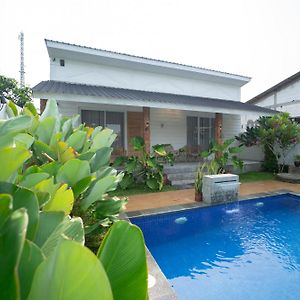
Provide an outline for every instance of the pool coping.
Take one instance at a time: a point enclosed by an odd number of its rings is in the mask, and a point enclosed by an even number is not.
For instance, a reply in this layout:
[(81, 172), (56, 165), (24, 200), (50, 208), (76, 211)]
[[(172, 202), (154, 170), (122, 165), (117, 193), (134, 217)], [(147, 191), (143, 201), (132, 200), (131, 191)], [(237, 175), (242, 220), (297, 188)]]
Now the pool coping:
[[(146, 251), (148, 270), (148, 274), (154, 277), (156, 281), (154, 286), (148, 288), (148, 294), (149, 300), (177, 300), (179, 299), (174, 290), (150, 252), (146, 245)], [(194, 202), (196, 203), (191, 203), (179, 205), (175, 205), (151, 209), (140, 210), (128, 212), (123, 212), (119, 215), (121, 219), (125, 219), (130, 222), (130, 218), (135, 218), (148, 216), (166, 213), (186, 210), (196, 208), (202, 208), (219, 205), (224, 203), (218, 203), (208, 204), (201, 202)], [(274, 192), (270, 192), (254, 194), (248, 195), (243, 197), (239, 197), (238, 201), (248, 200), (273, 196), (277, 195), (288, 194), (300, 196), (300, 194), (290, 190), (282, 189)]]

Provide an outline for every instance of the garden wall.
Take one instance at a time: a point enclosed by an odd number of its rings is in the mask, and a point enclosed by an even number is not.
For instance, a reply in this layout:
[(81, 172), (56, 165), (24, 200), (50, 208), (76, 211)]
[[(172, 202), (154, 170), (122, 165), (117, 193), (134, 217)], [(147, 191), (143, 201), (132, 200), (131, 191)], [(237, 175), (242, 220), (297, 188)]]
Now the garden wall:
[(243, 147), (241, 153), (239, 153), (239, 157), (243, 160), (259, 161), (263, 161), (264, 159), (264, 155), (263, 148), (260, 146), (254, 146), (250, 147)]

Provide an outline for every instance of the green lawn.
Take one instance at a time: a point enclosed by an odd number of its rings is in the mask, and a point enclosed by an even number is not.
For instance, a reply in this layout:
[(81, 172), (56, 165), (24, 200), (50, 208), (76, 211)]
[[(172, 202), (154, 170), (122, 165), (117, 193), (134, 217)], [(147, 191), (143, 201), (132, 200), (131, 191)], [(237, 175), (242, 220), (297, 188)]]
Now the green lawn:
[(177, 190), (177, 188), (173, 186), (168, 185), (163, 187), (164, 188), (160, 191), (154, 191), (146, 187), (142, 184), (136, 184), (135, 186), (126, 190), (118, 189), (115, 191), (108, 193), (112, 196), (117, 196), (119, 197), (124, 196), (128, 196), (138, 194), (144, 194), (148, 193), (161, 192)]
[(259, 181), (274, 180), (276, 176), (272, 173), (268, 172), (248, 172), (239, 175), (240, 181), (242, 183)]

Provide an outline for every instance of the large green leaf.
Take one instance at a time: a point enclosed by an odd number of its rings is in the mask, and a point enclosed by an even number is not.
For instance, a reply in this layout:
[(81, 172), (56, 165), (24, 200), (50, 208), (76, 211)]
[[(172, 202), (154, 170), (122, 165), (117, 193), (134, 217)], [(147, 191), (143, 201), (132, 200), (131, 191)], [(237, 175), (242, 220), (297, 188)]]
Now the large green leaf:
[(34, 140), (34, 138), (30, 135), (26, 133), (20, 133), (10, 132), (12, 133), (8, 133), (1, 136), (0, 143), (0, 148), (2, 148), (6, 146), (14, 147), (15, 146), (19, 146), (29, 149), (32, 144)]
[(54, 181), (53, 177), (50, 177), (50, 178), (43, 180), (34, 186), (33, 190), (36, 192), (38, 192), (49, 193), (51, 197), (53, 197), (59, 187), (59, 184), (55, 184)]
[(124, 210), (125, 206), (127, 203), (128, 202), (127, 199), (123, 199), (113, 198), (112, 199), (108, 199), (101, 201), (97, 202), (96, 209), (96, 215), (97, 219), (102, 219), (109, 218), (112, 216), (117, 216), (120, 212), (120, 211)]
[(41, 171), (47, 173), (51, 176), (56, 176), (57, 173), (61, 166), (61, 164), (59, 162), (55, 161), (53, 162), (52, 162), (45, 164), (40, 167)]
[(16, 189), (12, 196), (13, 196), (13, 210), (16, 210), (20, 208), (26, 208), (28, 216), (28, 223), (26, 239), (33, 240), (35, 237), (37, 229), (39, 218), (39, 205), (38, 200), (35, 194), (35, 193), (30, 190), (23, 188), (16, 188)]
[(74, 198), (77, 199), (79, 195), (87, 190), (90, 186), (92, 181), (96, 179), (95, 178), (94, 176), (88, 176), (77, 182), (72, 188), (74, 194)]
[(70, 186), (73, 187), (77, 182), (86, 177), (90, 176), (90, 167), (88, 161), (76, 159), (72, 159), (70, 160), (69, 160), (59, 169), (57, 173), (56, 180), (57, 182), (66, 183)]
[(33, 146), (33, 148), (34, 152), (38, 159), (39, 159), (44, 162), (52, 161), (57, 158), (57, 155), (54, 150), (45, 143), (39, 140), (35, 140)]
[(129, 224), (127, 221), (119, 221), (114, 223), (105, 237), (101, 245), (97, 254), (105, 269), (111, 284), (114, 300), (118, 300), (147, 299), (147, 272), (146, 255), (143, 236), (142, 232), (137, 226)]
[(24, 104), (24, 108), (25, 108), (30, 111), (31, 114), (35, 116), (39, 115), (38, 114), (36, 109), (33, 103), (31, 102), (26, 102), (25, 106)]
[(26, 230), (28, 219), (26, 209), (22, 208), (21, 209), (14, 211), (10, 216), (6, 223), (2, 227), (0, 231), (0, 254), (0, 299), (13, 300), (20, 299), (20, 286), (18, 274), (18, 268), (25, 240)]
[(17, 146), (20, 146), (25, 148), (28, 149), (30, 148), (34, 141), (34, 138), (30, 135), (26, 133), (18, 133), (14, 138), (14, 140)]
[(89, 208), (90, 204), (91, 205), (95, 202), (102, 199), (103, 195), (104, 194), (108, 192), (114, 186), (116, 186), (116, 177), (114, 176), (107, 176), (97, 181), (87, 196), (82, 199), (81, 204), (81, 208), (85, 210)]
[(44, 259), (42, 252), (39, 247), (30, 241), (26, 240), (24, 246), (19, 266), (19, 275), (21, 291), (21, 299), (26, 299), (29, 293), (35, 271), (38, 266)]
[(31, 157), (31, 153), (27, 149), (19, 147), (13, 148), (9, 147), (5, 147), (5, 148), (0, 149), (0, 164), (1, 168), (0, 177), (0, 181), (8, 181), (11, 176), (22, 166), (25, 161)]
[(69, 215), (72, 210), (74, 202), (74, 197), (73, 192), (71, 188), (70, 187), (69, 189), (67, 184), (63, 184), (55, 193), (53, 197), (43, 206), (43, 211), (62, 211), (66, 214), (64, 215)]
[(44, 254), (48, 257), (53, 251), (61, 240), (66, 238), (69, 239), (74, 240), (82, 244), (84, 244), (84, 234), (83, 223), (81, 218), (73, 218), (71, 219), (67, 216), (61, 223), (60, 222), (56, 228), (55, 228), (41, 247), (42, 250)]
[(29, 116), (20, 116), (18, 117), (17, 117), (9, 119), (2, 123), (0, 123), (0, 136), (14, 132), (20, 132), (24, 130), (25, 130), (31, 126), (32, 120)]
[(76, 151), (80, 151), (82, 148), (86, 140), (87, 134), (85, 131), (77, 131), (75, 132), (69, 136), (69, 137), (66, 141), (69, 146), (73, 147)]
[(92, 300), (112, 300), (113, 298), (109, 281), (101, 264), (97, 258), (90, 250), (79, 244), (73, 241), (63, 240), (58, 246), (52, 255), (46, 260), (40, 264), (35, 274), (28, 300), (35, 300), (39, 299), (52, 300), (81, 300), (85, 299)]
[(4, 223), (5, 223), (13, 209), (13, 203), (12, 205), (13, 200), (12, 196), (9, 194), (0, 194), (0, 229)]
[(54, 135), (57, 133), (56, 123), (57, 121), (55, 117), (48, 117), (43, 120), (41, 120), (37, 129), (36, 132), (37, 135), (39, 140), (48, 145), (49, 145), (52, 137)]
[(0, 182), (0, 194), (10, 194), (13, 199), (12, 206), (13, 204), (13, 210), (17, 210), (20, 208), (26, 208), (28, 216), (27, 238), (31, 240), (34, 239), (36, 232), (38, 224), (39, 218), (39, 207), (38, 200), (34, 192), (25, 188), (22, 188), (13, 184), (5, 182)]
[(106, 165), (108, 165), (110, 160), (112, 149), (111, 147), (104, 147), (96, 151), (96, 155), (92, 158), (91, 163), (91, 172), (95, 172), (100, 168)]
[(91, 148), (92, 151), (96, 151), (101, 148), (106, 147), (110, 147), (115, 139), (117, 135), (115, 134), (113, 134), (113, 132), (111, 129), (105, 128), (94, 136)]
[(49, 176), (49, 174), (40, 172), (42, 173), (37, 173), (29, 174), (22, 179), (22, 181), (20, 181), (18, 185), (23, 187), (30, 188), (31, 188), (40, 182), (48, 178)]
[(48, 238), (60, 223), (63, 222), (63, 221), (65, 217), (63, 212), (41, 212), (39, 216), (39, 222), (37, 231), (36, 236), (34, 242), (41, 248)]

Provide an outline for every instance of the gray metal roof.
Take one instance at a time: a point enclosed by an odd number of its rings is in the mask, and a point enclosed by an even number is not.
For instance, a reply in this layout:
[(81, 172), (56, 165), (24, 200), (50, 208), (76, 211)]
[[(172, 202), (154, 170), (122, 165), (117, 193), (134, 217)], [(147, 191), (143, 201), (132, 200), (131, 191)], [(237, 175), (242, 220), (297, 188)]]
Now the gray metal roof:
[[(221, 109), (243, 110), (253, 112), (272, 114), (276, 113), (276, 111), (250, 104), (237, 101), (202, 97), (165, 93), (145, 91), (110, 87), (90, 85), (80, 84), (49, 80), (50, 81), (42, 81), (33, 88), (33, 93), (46, 94), (58, 94), (70, 94), (77, 95), (94, 96), (109, 99), (121, 99), (143, 101), (148, 102), (172, 104), (183, 104), (189, 106), (209, 107)], [(113, 100), (112, 102), (109, 104), (113, 104)]]

